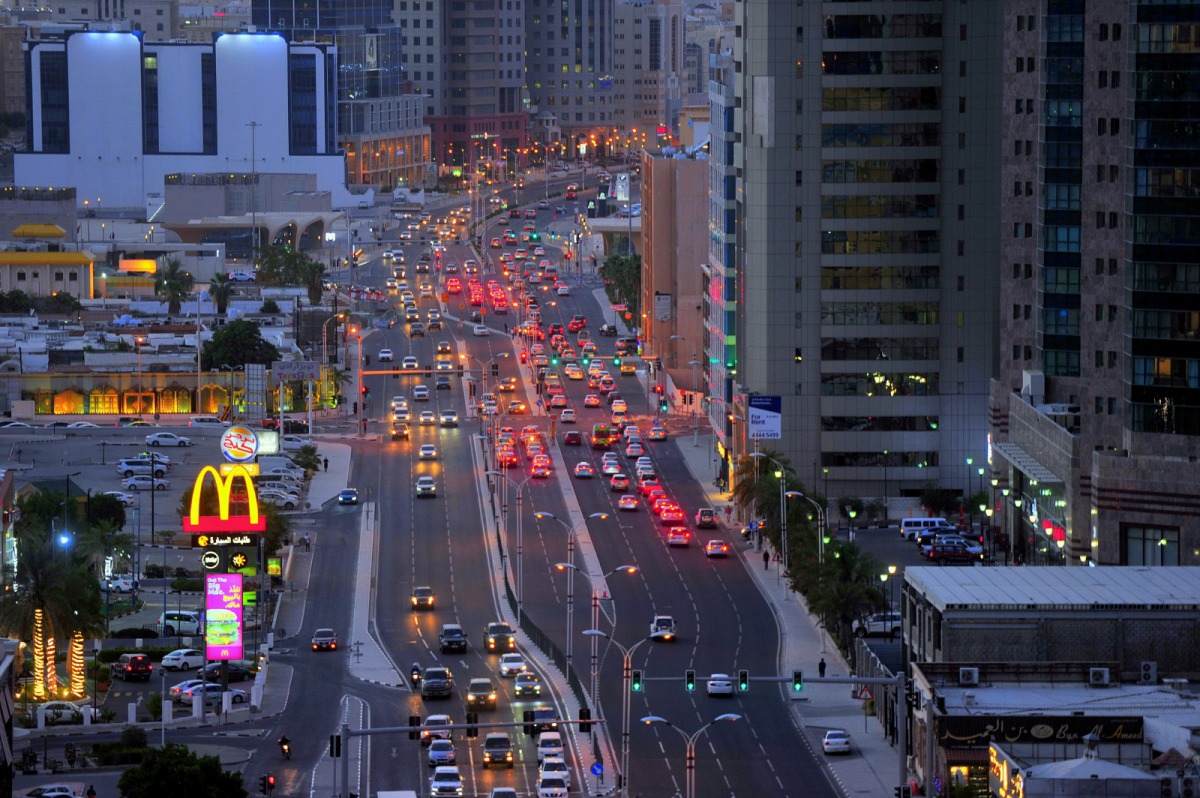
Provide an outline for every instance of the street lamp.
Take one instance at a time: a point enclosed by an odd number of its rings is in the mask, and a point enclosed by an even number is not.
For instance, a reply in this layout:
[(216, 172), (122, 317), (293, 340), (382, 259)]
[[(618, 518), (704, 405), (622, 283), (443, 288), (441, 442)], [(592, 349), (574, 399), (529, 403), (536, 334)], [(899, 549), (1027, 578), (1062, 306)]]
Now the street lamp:
[(627, 648), (617, 641), (610, 635), (595, 629), (583, 630), (584, 635), (595, 637), (603, 637), (618, 648), (622, 654), (622, 732), (620, 773), (623, 794), (628, 795), (629, 768), (631, 699), (632, 659), (633, 652), (639, 647), (653, 639), (648, 636), (638, 641)]
[[(539, 521), (548, 519), (557, 522), (567, 533), (568, 555), (568, 563), (571, 567), (567, 571), (568, 588), (567, 597), (567, 613), (565, 658), (566, 666), (564, 670), (568, 676), (572, 665), (573, 647), (573, 591), (574, 575), (577, 569), (574, 568), (575, 534), (572, 527), (551, 513), (539, 511), (535, 511), (534, 516)], [(588, 520), (594, 519), (605, 520), (609, 517), (607, 513), (597, 512), (587, 516)]]
[[(517, 616), (517, 626), (519, 630), (522, 626), (523, 612), (523, 487), (532, 479), (532, 475), (518, 482), (509, 477), (501, 470), (486, 470), (485, 475), (498, 477), (505, 480), (506, 488), (510, 485), (515, 485), (516, 491), (517, 513), (517, 556), (516, 579)], [(508, 523), (507, 504), (507, 490), (502, 505), (502, 515), (505, 520), (505, 535), (507, 540)]]
[(894, 595), (895, 585), (895, 576), (897, 572), (897, 566), (893, 565), (888, 565), (887, 568), (888, 575), (891, 579), (891, 583), (889, 595), (889, 605), (891, 609), (895, 609)]
[[(329, 364), (328, 350), (327, 327), (331, 321), (342, 321), (344, 317), (342, 313), (338, 313), (325, 320), (322, 326), (322, 339), (323, 365), (326, 366)], [(336, 352), (336, 338), (335, 339), (335, 354)]]
[[(599, 605), (600, 597), (597, 591), (597, 583), (616, 573), (637, 574), (638, 568), (633, 565), (620, 565), (600, 575), (594, 575), (580, 570), (573, 563), (556, 563), (554, 567), (559, 573), (571, 569), (588, 579), (591, 590), (591, 623), (594, 628), (599, 626)], [(590, 672), (592, 701), (598, 703), (598, 640), (592, 635), (591, 646), (591, 664)]]
[[(776, 466), (775, 475), (779, 481), (780, 497), (780, 521), (781, 561), (783, 574), (787, 574), (788, 556), (786, 493), (786, 471), (780, 463), (766, 454), (758, 451), (747, 455), (752, 458), (764, 458)], [(785, 599), (790, 599), (790, 587), (785, 593)]]
[(694, 732), (689, 734), (662, 717), (653, 715), (641, 718), (641, 722), (650, 725), (656, 723), (662, 724), (677, 731), (686, 742), (686, 779), (685, 798), (695, 798), (695, 743), (710, 727), (719, 722), (740, 720), (743, 716), (733, 713), (725, 713), (704, 724)]
[(361, 327), (352, 324), (347, 331), (347, 335), (357, 339), (357, 402), (359, 410), (357, 437), (361, 438), (365, 436), (366, 418), (366, 396), (364, 390), (362, 367), (363, 363), (362, 340)]
[(143, 383), (142, 356), (142, 346), (146, 339), (140, 335), (135, 337), (135, 341), (137, 352), (137, 363), (138, 385), (137, 389), (138, 417), (142, 419)]
[(819, 564), (823, 564), (823, 555), (828, 527), (827, 528), (825, 509), (817, 502), (800, 491), (785, 491), (784, 498), (801, 498), (805, 500), (814, 507), (817, 513), (818, 525), (818, 544)]

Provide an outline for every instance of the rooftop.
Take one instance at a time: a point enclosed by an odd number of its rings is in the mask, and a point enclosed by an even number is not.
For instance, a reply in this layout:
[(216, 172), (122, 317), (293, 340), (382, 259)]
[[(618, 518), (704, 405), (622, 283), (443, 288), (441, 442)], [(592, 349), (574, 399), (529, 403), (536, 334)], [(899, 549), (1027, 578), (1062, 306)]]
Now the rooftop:
[(925, 566), (906, 568), (904, 578), (909, 590), (919, 593), (938, 610), (991, 608), (1033, 610), (1060, 610), (1081, 609), (1104, 610), (1200, 610), (1200, 567), (996, 567), (950, 568)]

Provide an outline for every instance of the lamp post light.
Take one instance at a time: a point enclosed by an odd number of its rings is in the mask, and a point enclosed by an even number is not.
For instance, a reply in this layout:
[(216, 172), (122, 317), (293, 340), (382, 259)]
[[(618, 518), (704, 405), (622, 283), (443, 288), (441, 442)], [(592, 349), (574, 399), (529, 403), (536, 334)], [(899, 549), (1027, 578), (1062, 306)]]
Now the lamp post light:
[(674, 729), (685, 740), (686, 762), (685, 768), (686, 772), (685, 798), (695, 798), (695, 775), (696, 763), (695, 748), (697, 740), (711, 727), (719, 722), (742, 720), (742, 716), (734, 713), (725, 713), (704, 724), (694, 732), (689, 734), (662, 717), (653, 715), (644, 717), (640, 721), (648, 725), (658, 723)]
[(502, 504), (502, 514), (505, 520), (505, 533), (507, 538), (508, 525), (507, 500), (507, 487), (511, 485), (515, 486), (517, 507), (517, 556), (516, 579), (517, 617), (517, 628), (521, 629), (523, 618), (523, 488), (533, 478), (530, 476), (518, 482), (509, 477), (501, 470), (492, 469), (484, 473), (490, 476), (494, 476), (506, 480), (506, 491)]
[[(322, 338), (323, 366), (329, 365), (328, 348), (327, 325), (334, 320), (339, 322), (343, 320), (343, 313), (338, 313), (325, 320), (322, 326)], [(336, 327), (335, 329), (335, 354), (336, 352)]]
[(891, 585), (889, 595), (889, 606), (891, 609), (895, 609), (894, 595), (895, 585), (895, 576), (897, 572), (897, 566), (893, 565), (887, 565), (887, 575), (891, 580)]
[(618, 648), (622, 654), (622, 714), (620, 782), (623, 795), (629, 796), (629, 768), (631, 704), (632, 656), (635, 650), (652, 639), (648, 635), (627, 648), (608, 634), (595, 628), (583, 631), (584, 636), (603, 637)]
[(137, 380), (138, 386), (137, 388), (138, 418), (142, 419), (143, 383), (142, 354), (142, 346), (146, 339), (140, 335), (135, 337), (135, 342), (137, 353)]
[[(775, 475), (779, 481), (780, 499), (780, 536), (782, 573), (786, 575), (788, 566), (788, 546), (787, 523), (786, 492), (786, 471), (780, 463), (764, 453), (756, 452), (747, 455), (752, 458), (764, 458), (776, 466)], [(790, 599), (790, 587), (785, 593), (785, 600)]]
[[(984, 477), (986, 469), (982, 467), (977, 468), (977, 473), (979, 477), (980, 493), (984, 492)], [(986, 503), (980, 503), (979, 508), (982, 515), (986, 509)]]
[(805, 500), (814, 507), (817, 513), (818, 523), (818, 544), (819, 564), (823, 564), (823, 557), (825, 544), (828, 531), (825, 508), (817, 502), (800, 491), (787, 491), (784, 495), (785, 498), (801, 498)]
[[(567, 532), (568, 556), (567, 583), (567, 606), (565, 659), (566, 665), (564, 672), (569, 677), (569, 672), (572, 666), (573, 650), (573, 635), (574, 575), (577, 570), (574, 566), (575, 532), (569, 525), (549, 512), (535, 511), (534, 518), (540, 521), (549, 519), (559, 524)], [(597, 512), (587, 516), (588, 520), (594, 519), (605, 520), (609, 517), (607, 513)]]
[[(591, 623), (593, 628), (599, 627), (599, 607), (600, 597), (597, 591), (597, 582), (617, 573), (635, 574), (639, 571), (636, 565), (620, 565), (600, 575), (593, 575), (580, 570), (573, 563), (556, 563), (554, 567), (559, 573), (571, 569), (588, 579), (591, 590)], [(596, 636), (591, 636), (591, 660), (590, 664), (591, 694), (593, 702), (598, 702), (598, 641)]]
[(357, 382), (357, 401), (359, 412), (356, 421), (356, 435), (360, 438), (365, 436), (366, 416), (366, 395), (364, 389), (363, 375), (362, 371), (363, 361), (362, 341), (363, 337), (360, 326), (355, 325), (348, 328), (347, 335), (352, 336), (357, 340), (357, 362), (356, 366)]

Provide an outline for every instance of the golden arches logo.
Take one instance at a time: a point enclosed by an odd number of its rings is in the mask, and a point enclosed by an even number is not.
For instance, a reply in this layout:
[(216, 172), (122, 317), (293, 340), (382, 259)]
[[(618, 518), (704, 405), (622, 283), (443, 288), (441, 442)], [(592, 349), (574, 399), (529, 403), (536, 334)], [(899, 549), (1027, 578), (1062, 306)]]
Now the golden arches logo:
[[(227, 476), (222, 476), (218, 469), (211, 465), (203, 467), (197, 476), (193, 486), (189, 513), (184, 523), (185, 531), (198, 532), (231, 531), (262, 531), (265, 527), (265, 518), (261, 516), (257, 494), (250, 471), (244, 465), (236, 464), (229, 467)], [(212, 476), (217, 491), (218, 507), (218, 517), (201, 516), (201, 499), (203, 486), (208, 475)], [(241, 479), (246, 487), (248, 502), (248, 515), (230, 517), (230, 505), (232, 488), (236, 479)]]

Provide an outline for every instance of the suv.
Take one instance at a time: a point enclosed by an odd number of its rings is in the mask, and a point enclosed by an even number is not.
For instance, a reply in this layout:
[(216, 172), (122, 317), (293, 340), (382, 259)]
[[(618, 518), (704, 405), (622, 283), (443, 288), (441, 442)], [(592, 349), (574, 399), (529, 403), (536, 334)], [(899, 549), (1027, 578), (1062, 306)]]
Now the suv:
[(155, 463), (146, 458), (133, 458), (120, 460), (116, 467), (116, 472), (120, 475), (127, 478), (136, 475), (148, 475), (152, 474), (156, 477), (164, 477), (167, 472), (167, 464), (160, 462)]
[(410, 431), (408, 423), (397, 420), (392, 422), (391, 435), (391, 440), (408, 440), (410, 435)]
[(427, 667), (422, 675), (421, 686), (421, 698), (443, 697), (450, 698), (453, 688), (453, 681), (451, 673), (447, 667)]
[(337, 651), (337, 635), (332, 628), (319, 628), (314, 632), (311, 643), (313, 651), (326, 650), (333, 651)]
[(457, 766), (437, 766), (430, 781), (430, 796), (461, 796), (463, 792), (463, 782)]
[(491, 733), (486, 736), (482, 747), (483, 753), (482, 762), (483, 768), (487, 769), (490, 765), (502, 765), (511, 769), (514, 765), (513, 747), (509, 735), (505, 733)]
[(149, 682), (152, 674), (152, 663), (147, 655), (138, 653), (127, 653), (122, 655), (112, 664), (111, 671), (113, 678), (120, 678), (125, 681), (140, 679)]
[(495, 709), (497, 705), (497, 692), (489, 678), (472, 678), (469, 683), (466, 697), (468, 708), (483, 709)]
[(884, 635), (899, 638), (902, 632), (901, 623), (901, 617), (899, 612), (884, 612), (871, 615), (864, 619), (856, 621), (853, 627), (854, 634), (859, 637), (870, 635)]
[(718, 526), (717, 519), (717, 515), (715, 510), (711, 508), (700, 508), (695, 515), (695, 526), (698, 528), (715, 528)]
[(541, 705), (532, 710), (532, 716), (534, 734), (539, 735), (543, 732), (554, 731), (558, 731), (559, 726), (557, 713), (554, 709), (547, 706)]
[(512, 652), (517, 650), (515, 636), (511, 627), (507, 622), (496, 621), (488, 624), (485, 630), (484, 640), (485, 648), (489, 653)]
[(655, 615), (650, 625), (650, 637), (652, 640), (671, 641), (675, 639), (676, 633), (676, 627), (672, 616), (664, 615)]
[(460, 625), (456, 624), (443, 624), (439, 636), (439, 642), (441, 653), (464, 652), (467, 650), (467, 638), (464, 631)]

